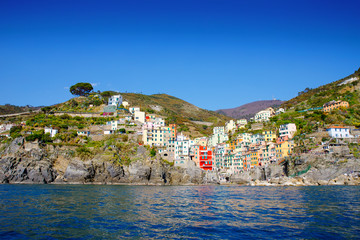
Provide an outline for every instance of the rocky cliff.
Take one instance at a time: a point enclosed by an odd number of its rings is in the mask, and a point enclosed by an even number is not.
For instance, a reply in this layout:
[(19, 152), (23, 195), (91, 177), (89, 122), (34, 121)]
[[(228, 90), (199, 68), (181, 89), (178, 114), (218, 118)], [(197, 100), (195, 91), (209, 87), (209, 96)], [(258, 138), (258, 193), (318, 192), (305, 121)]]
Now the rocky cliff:
[(67, 184), (71, 183), (106, 184), (172, 185), (217, 184), (275, 185), (360, 185), (360, 160), (350, 155), (324, 155), (320, 156), (307, 154), (286, 161), (282, 164), (274, 164), (261, 168), (257, 168), (239, 174), (227, 175), (222, 175), (216, 172), (204, 171), (192, 164), (185, 168), (173, 167), (165, 162), (159, 157), (151, 158), (144, 147), (138, 147), (136, 155), (136, 161), (132, 161), (129, 165), (123, 165), (102, 159), (100, 154), (89, 160), (84, 161), (71, 155), (69, 148), (49, 145), (42, 145), (36, 142), (32, 143), (25, 142), (21, 136), (7, 145), (0, 146), (2, 150), (0, 154), (0, 183), (48, 183)]
[(127, 166), (109, 162), (102, 159), (96, 156), (90, 160), (84, 161), (70, 155), (67, 148), (52, 145), (42, 146), (38, 143), (26, 143), (23, 138), (17, 138), (11, 144), (4, 146), (0, 159), (0, 183), (81, 183), (104, 184), (135, 184), (158, 185), (176, 185), (199, 184), (215, 184), (219, 183), (217, 174), (212, 172), (206, 172), (202, 170), (194, 165), (186, 168), (180, 168), (171, 166), (163, 161), (159, 158), (151, 158), (147, 153), (144, 147), (139, 147), (137, 151), (138, 159)]

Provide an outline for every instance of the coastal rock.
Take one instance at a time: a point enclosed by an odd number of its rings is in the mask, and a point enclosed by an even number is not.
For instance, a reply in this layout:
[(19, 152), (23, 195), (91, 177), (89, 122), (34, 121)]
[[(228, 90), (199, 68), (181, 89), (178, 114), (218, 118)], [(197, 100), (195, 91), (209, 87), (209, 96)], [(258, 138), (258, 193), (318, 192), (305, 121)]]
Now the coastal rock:
[(91, 182), (95, 174), (94, 168), (91, 162), (82, 162), (84, 161), (74, 159), (74, 160), (70, 162), (65, 172), (64, 177), (64, 181), (69, 182)]

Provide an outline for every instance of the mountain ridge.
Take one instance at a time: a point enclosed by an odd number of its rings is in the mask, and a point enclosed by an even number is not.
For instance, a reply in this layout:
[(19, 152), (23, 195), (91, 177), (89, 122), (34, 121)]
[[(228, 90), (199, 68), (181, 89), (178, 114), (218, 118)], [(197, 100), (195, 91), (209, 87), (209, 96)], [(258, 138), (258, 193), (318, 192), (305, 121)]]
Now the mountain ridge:
[(277, 107), (284, 103), (284, 101), (278, 100), (259, 100), (261, 101), (256, 101), (245, 104), (238, 107), (226, 109), (222, 109), (216, 110), (216, 112), (224, 115), (230, 117), (237, 119), (244, 118), (249, 119), (255, 115), (256, 113), (269, 107)]

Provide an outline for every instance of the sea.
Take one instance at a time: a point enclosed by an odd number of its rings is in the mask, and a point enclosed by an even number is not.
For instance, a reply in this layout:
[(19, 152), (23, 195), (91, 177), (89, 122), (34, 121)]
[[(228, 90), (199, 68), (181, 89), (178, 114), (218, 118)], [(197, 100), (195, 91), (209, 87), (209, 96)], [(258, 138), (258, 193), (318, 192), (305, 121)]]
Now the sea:
[(16, 185), (0, 185), (0, 239), (7, 239), (360, 239), (360, 186), (318, 186), (296, 187), (285, 186), (279, 187), (205, 185), (193, 186), (133, 186), (111, 185)]

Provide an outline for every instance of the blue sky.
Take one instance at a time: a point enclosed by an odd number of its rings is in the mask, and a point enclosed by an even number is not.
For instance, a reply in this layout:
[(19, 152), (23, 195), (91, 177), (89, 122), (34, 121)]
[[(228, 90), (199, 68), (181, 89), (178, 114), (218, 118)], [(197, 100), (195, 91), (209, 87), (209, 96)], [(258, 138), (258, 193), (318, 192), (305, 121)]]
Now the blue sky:
[(113, 90), (123, 92), (137, 92), (147, 94), (165, 93), (178, 97), (198, 106), (210, 110), (235, 107), (257, 100), (279, 99), (288, 100), (307, 87), (313, 88), (342, 78), (352, 73), (360, 67), (360, 1), (272, 0), (104, 0), (100, 1), (90, 0), (0, 0), (0, 81), (1, 85), (0, 104), (31, 105), (51, 105), (65, 101), (72, 97), (67, 88), (78, 82), (93, 82), (95, 90)]

